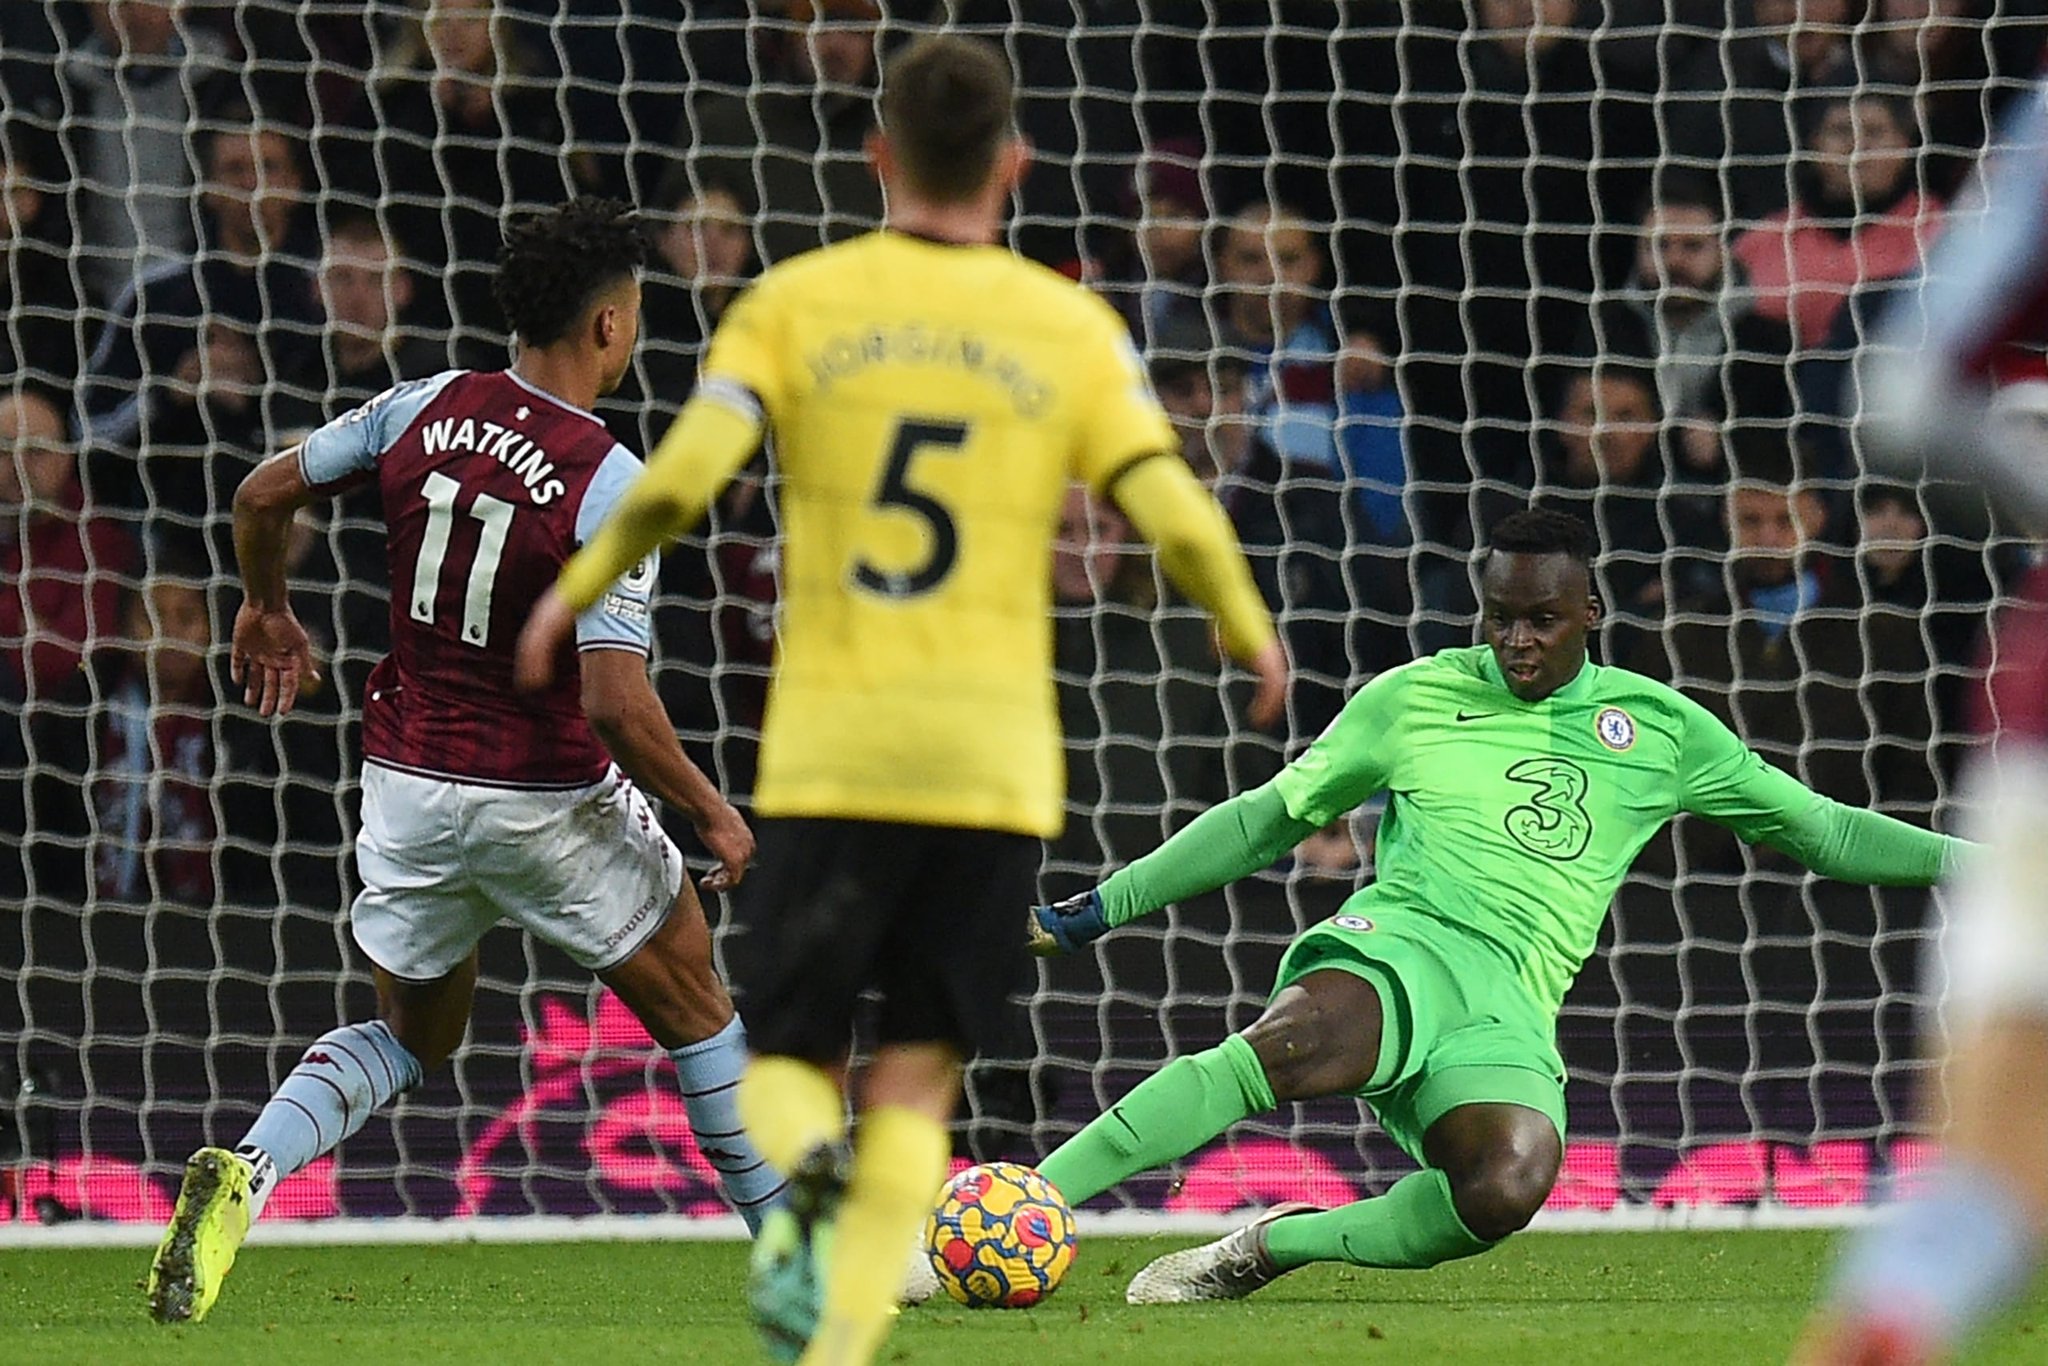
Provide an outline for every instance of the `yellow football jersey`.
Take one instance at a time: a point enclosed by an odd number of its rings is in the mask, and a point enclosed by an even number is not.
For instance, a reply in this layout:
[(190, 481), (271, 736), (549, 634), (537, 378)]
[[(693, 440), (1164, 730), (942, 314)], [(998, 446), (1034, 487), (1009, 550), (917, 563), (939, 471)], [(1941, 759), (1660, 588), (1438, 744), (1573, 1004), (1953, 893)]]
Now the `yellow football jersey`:
[(1051, 671), (1049, 552), (1065, 487), (1076, 478), (1101, 491), (1131, 462), (1179, 448), (1121, 322), (1107, 305), (1075, 284), (1000, 247), (945, 244), (885, 230), (793, 259), (766, 272), (722, 319), (703, 366), (705, 392), (752, 391), (772, 431), (780, 484), (782, 598), (756, 800), (762, 815), (883, 819), (1055, 835), (1061, 824), (1064, 771)]

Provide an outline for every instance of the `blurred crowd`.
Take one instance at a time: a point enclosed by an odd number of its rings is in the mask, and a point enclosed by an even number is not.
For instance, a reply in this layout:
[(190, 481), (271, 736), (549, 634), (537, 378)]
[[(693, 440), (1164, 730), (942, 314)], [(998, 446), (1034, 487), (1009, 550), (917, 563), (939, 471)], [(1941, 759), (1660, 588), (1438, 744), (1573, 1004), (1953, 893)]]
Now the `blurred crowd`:
[[(1074, 493), (1061, 520), (1053, 625), (1073, 788), (1070, 831), (1049, 849), (1048, 891), (1080, 887), (1312, 738), (1362, 679), (1473, 632), (1470, 551), (1494, 517), (1533, 498), (1584, 514), (1602, 540), (1600, 657), (1672, 681), (1824, 793), (1928, 823), (1944, 796), (1980, 624), (2029, 552), (1977, 525), (1945, 525), (1917, 488), (1872, 477), (1854, 440), (1851, 359), (1932, 241), (2007, 103), (2025, 94), (2048, 39), (2036, 0), (1365, 0), (1234, 7), (1145, 0), (588, 0), (372, 0), (60, 0), (0, 7), (0, 292), (0, 900), (20, 906), (0, 966), (34, 959), (69, 987), (21, 1003), (49, 1029), (81, 1029), (95, 991), (147, 995), (171, 965), (78, 908), (302, 907), (329, 920), (344, 894), (352, 711), (387, 634), (385, 572), (374, 490), (303, 526), (293, 578), (329, 673), (291, 722), (263, 728), (224, 706), (224, 630), (235, 600), (228, 500), (251, 464), (402, 378), (508, 359), (489, 282), (503, 215), (589, 191), (633, 199), (657, 230), (639, 361), (602, 416), (643, 453), (689, 393), (706, 336), (754, 272), (877, 225), (883, 205), (862, 157), (880, 53), (934, 19), (1000, 36), (1017, 64), (1036, 160), (1010, 227), (1017, 248), (1099, 291), (1126, 319), (1190, 461), (1232, 516), (1301, 672), (1286, 734), (1247, 735), (1201, 619), (1167, 593), (1115, 509)], [(1906, 987), (1921, 907), (1875, 892), (1824, 898), (1779, 866), (1685, 825), (1647, 856), (1604, 990), (1654, 997), (1689, 932), (1696, 976), (1747, 1010), (1776, 990), (1798, 1011), (1829, 992), (1862, 1021)], [(664, 566), (659, 682), (687, 741), (743, 798), (773, 645), (775, 484), (764, 459)], [(1347, 885), (1371, 860), (1370, 813), (1304, 845), (1298, 866)], [(2047, 368), (2010, 377), (2015, 422), (2048, 414)], [(1627, 937), (1661, 946), (1631, 967)]]

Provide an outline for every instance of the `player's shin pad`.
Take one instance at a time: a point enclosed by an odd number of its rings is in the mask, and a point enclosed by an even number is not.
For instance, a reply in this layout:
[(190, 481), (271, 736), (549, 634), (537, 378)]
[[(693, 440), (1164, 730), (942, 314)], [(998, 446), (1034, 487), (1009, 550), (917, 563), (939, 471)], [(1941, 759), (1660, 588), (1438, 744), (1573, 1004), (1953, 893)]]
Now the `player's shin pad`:
[(357, 1132), (376, 1109), (421, 1080), (421, 1064), (381, 1020), (342, 1026), (316, 1039), (278, 1088), (238, 1146), (238, 1150), (255, 1147), (272, 1160), (281, 1181)]
[(1334, 1261), (1385, 1269), (1422, 1269), (1482, 1252), (1492, 1245), (1471, 1234), (1456, 1211), (1448, 1179), (1440, 1170), (1427, 1169), (1409, 1174), (1380, 1197), (1356, 1202), (1323, 1213), (1298, 1215), (1275, 1221), (1267, 1232), (1267, 1254), (1282, 1272), (1317, 1261)]
[(706, 1039), (672, 1050), (670, 1057), (677, 1070), (692, 1133), (700, 1155), (717, 1171), (721, 1189), (753, 1233), (758, 1233), (763, 1215), (783, 1189), (782, 1177), (757, 1147), (740, 1119), (738, 1087), (747, 1065), (746, 1034), (737, 1014), (720, 1031)]
[(1272, 1109), (1276, 1102), (1255, 1053), (1242, 1038), (1234, 1035), (1212, 1050), (1174, 1061), (1135, 1088), (1048, 1157), (1039, 1169), (1076, 1206), (1133, 1175), (1187, 1154), (1246, 1117)]

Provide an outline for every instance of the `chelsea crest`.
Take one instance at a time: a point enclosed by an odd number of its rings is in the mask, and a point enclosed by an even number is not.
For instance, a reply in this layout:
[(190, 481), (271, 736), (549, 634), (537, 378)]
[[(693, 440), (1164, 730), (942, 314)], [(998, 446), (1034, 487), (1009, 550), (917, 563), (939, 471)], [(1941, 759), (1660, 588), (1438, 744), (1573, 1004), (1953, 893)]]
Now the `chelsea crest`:
[(1594, 719), (1594, 729), (1597, 737), (1604, 746), (1615, 752), (1623, 752), (1631, 749), (1636, 740), (1636, 725), (1626, 711), (1616, 707), (1608, 707), (1601, 710)]

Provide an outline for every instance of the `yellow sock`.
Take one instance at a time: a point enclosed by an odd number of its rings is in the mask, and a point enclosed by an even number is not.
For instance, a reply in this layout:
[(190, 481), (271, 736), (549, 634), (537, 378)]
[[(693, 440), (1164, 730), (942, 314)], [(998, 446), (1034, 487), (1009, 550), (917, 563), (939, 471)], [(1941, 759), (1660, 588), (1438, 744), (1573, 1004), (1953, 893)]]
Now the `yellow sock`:
[(892, 1106), (866, 1111), (861, 1118), (851, 1180), (834, 1224), (832, 1249), (819, 1328), (801, 1361), (806, 1366), (867, 1366), (886, 1338), (902, 1286), (906, 1259), (918, 1228), (928, 1216), (946, 1176), (950, 1146), (945, 1126), (912, 1109)]
[(787, 1175), (804, 1156), (818, 1146), (840, 1140), (846, 1129), (844, 1101), (829, 1074), (813, 1064), (785, 1056), (758, 1056), (751, 1060), (739, 1084), (738, 1103), (741, 1119), (757, 1149), (776, 1170)]

